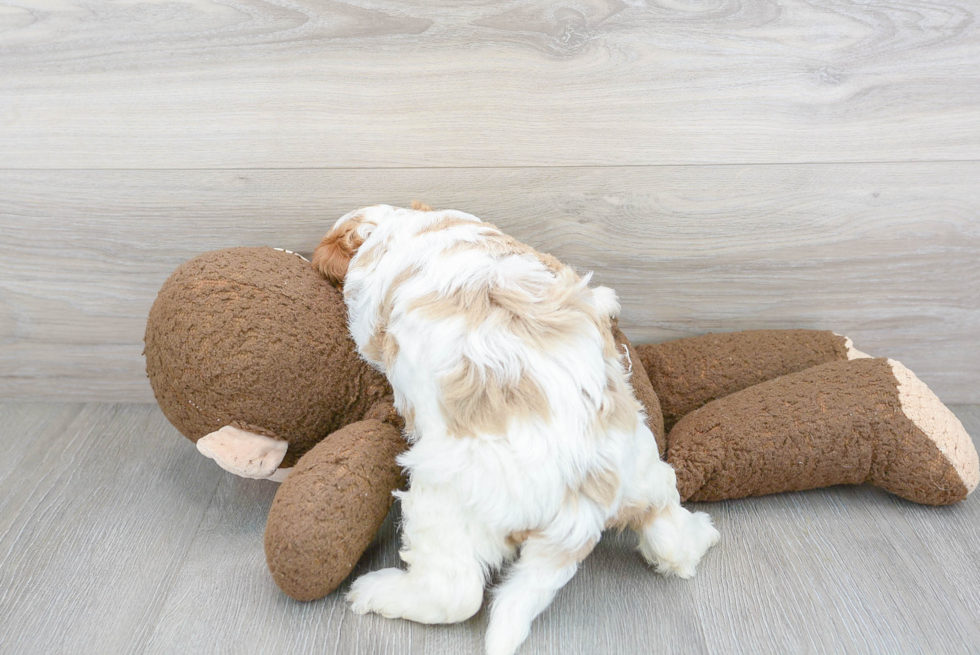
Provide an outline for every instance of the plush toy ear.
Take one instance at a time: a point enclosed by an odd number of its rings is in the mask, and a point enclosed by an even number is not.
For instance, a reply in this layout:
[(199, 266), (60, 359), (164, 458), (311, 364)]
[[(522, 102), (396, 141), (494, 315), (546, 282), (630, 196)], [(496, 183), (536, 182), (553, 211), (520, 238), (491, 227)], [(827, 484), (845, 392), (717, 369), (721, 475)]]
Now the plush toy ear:
[(313, 267), (335, 286), (342, 285), (347, 272), (350, 261), (373, 229), (375, 225), (359, 216), (355, 216), (342, 222), (334, 227), (321, 241), (314, 253), (312, 261)]

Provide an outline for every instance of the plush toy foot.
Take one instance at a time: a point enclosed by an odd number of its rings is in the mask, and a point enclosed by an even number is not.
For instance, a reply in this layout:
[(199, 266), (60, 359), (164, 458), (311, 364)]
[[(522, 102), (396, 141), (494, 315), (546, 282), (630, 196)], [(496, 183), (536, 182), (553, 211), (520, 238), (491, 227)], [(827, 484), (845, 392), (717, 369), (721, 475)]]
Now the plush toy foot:
[(674, 465), (681, 499), (709, 501), (830, 486), (868, 482), (911, 501), (931, 505), (945, 505), (964, 499), (978, 484), (980, 473), (977, 450), (959, 420), (912, 372), (894, 360), (859, 358), (824, 364), (751, 387), (712, 402), (682, 418), (668, 436), (668, 462)]
[(287, 442), (246, 431), (230, 426), (226, 426), (197, 440), (197, 449), (205, 456), (215, 460), (223, 469), (241, 477), (257, 479), (269, 479), (275, 476), (279, 465), (285, 456), (288, 446)]

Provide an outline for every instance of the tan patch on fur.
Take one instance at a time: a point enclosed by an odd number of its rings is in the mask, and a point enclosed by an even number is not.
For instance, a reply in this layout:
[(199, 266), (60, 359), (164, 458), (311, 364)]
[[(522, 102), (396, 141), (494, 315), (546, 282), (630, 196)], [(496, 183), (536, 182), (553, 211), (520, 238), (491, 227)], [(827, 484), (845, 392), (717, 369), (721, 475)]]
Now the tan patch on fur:
[[(536, 288), (470, 287), (460, 288), (446, 295), (430, 292), (414, 299), (408, 311), (422, 311), (429, 319), (438, 320), (461, 317), (470, 329), (489, 323), (500, 325), (533, 347), (545, 351), (570, 340), (580, 333), (583, 317), (597, 321), (596, 312), (583, 298), (587, 291), (580, 288), (578, 278), (569, 268), (559, 274), (559, 284), (543, 284)], [(618, 353), (613, 345), (614, 357)]]
[(411, 209), (419, 211), (427, 211), (425, 212), (433, 211), (432, 207), (414, 198), (411, 203)]
[[(364, 355), (369, 359), (376, 362), (381, 361), (388, 365), (385, 357), (386, 349), (393, 347), (386, 344), (388, 326), (393, 308), (394, 294), (403, 284), (419, 273), (419, 269), (412, 267), (408, 267), (397, 274), (389, 286), (379, 307), (374, 331), (364, 348)], [(396, 349), (393, 353), (397, 354), (397, 343), (392, 346)]]
[(525, 419), (536, 416), (545, 421), (550, 421), (550, 407), (544, 392), (536, 382), (525, 373), (516, 381), (498, 379), (494, 373), (482, 369), (464, 356), (455, 369), (441, 379), (442, 395), (440, 404), (449, 434), (455, 436), (474, 436), (478, 433), (504, 434), (511, 418)]
[(565, 565), (582, 562), (594, 549), (599, 540), (592, 538), (587, 543), (577, 550), (569, 553)]
[(460, 288), (447, 295), (441, 295), (436, 292), (428, 292), (414, 299), (408, 307), (408, 311), (422, 311), (426, 317), (435, 320), (442, 320), (454, 317), (463, 317), (468, 327), (475, 327), (483, 323), (487, 318), (490, 311), (489, 298), (489, 290), (485, 287), (478, 288)]
[(647, 522), (655, 518), (657, 513), (652, 511), (651, 507), (647, 504), (637, 504), (626, 504), (621, 506), (615, 517), (606, 522), (605, 529), (615, 529), (622, 531), (627, 528), (637, 530), (644, 526)]
[(436, 232), (463, 225), (470, 226), (479, 225), (481, 224), (470, 220), (452, 217), (446, 217), (424, 227), (417, 232), (417, 235), (421, 235)]
[(619, 475), (611, 469), (601, 469), (589, 472), (580, 488), (581, 493), (595, 502), (602, 507), (610, 507), (615, 501), (620, 485)]
[(507, 536), (506, 541), (508, 546), (513, 547), (517, 547), (524, 543), (527, 539), (533, 535), (539, 535), (539, 531), (525, 530), (514, 532)]
[[(636, 429), (641, 407), (625, 380), (619, 352), (612, 335), (611, 318), (597, 309), (587, 288), (571, 268), (502, 233), (490, 224), (483, 223), (480, 238), (475, 242), (461, 241), (446, 249), (447, 254), (477, 251), (494, 256), (534, 256), (544, 263), (554, 275), (549, 279), (528, 278), (514, 287), (473, 286), (460, 288), (444, 295), (434, 292), (424, 294), (413, 300), (407, 311), (421, 311), (431, 320), (462, 318), (469, 330), (489, 324), (501, 327), (535, 349), (546, 352), (582, 336), (583, 324), (593, 326), (600, 334), (607, 371), (607, 386), (598, 410), (595, 429), (600, 434), (613, 430), (631, 431)], [(520, 382), (501, 387), (501, 381), (485, 379), (470, 361), (443, 381), (444, 393), (452, 395), (444, 409), (450, 432), (461, 435), (484, 431), (501, 433), (507, 421), (497, 414), (504, 411), (513, 403), (516, 411), (526, 414), (537, 413), (545, 416), (548, 409), (544, 392), (525, 375)], [(435, 223), (429, 230), (459, 224), (458, 218)], [(466, 429), (467, 418), (477, 421), (477, 426)]]
[(565, 267), (565, 265), (553, 256), (547, 253), (536, 252), (536, 255), (543, 264), (553, 272), (557, 273)]
[(447, 250), (447, 254), (454, 254), (467, 251), (478, 250), (496, 258), (508, 256), (520, 256), (525, 255), (534, 257), (544, 264), (546, 268), (556, 274), (567, 267), (551, 254), (542, 253), (510, 236), (502, 233), (491, 223), (482, 223), (483, 230), (478, 241), (460, 241)]
[(640, 403), (636, 400), (630, 387), (623, 381), (621, 373), (617, 371), (609, 371), (607, 363), (607, 385), (603, 399), (599, 409), (597, 418), (600, 430), (605, 431), (613, 430), (629, 432), (635, 431), (639, 420)]
[(357, 254), (356, 262), (352, 262), (355, 268), (360, 268), (367, 267), (375, 263), (379, 257), (379, 256), (385, 249), (383, 245), (379, 243), (376, 243), (367, 249), (359, 252)]
[(600, 317), (599, 321), (600, 325), (600, 330), (603, 342), (603, 357), (607, 360), (614, 358), (619, 358), (620, 352), (616, 345), (612, 329), (612, 320), (608, 317)]
[(317, 247), (312, 258), (312, 266), (334, 285), (338, 286), (342, 284), (347, 272), (350, 261), (364, 240), (357, 231), (364, 221), (362, 216), (354, 216), (326, 234)]
[[(579, 563), (589, 555), (598, 543), (598, 539), (593, 538), (589, 540), (581, 547), (573, 551), (563, 551), (550, 544), (545, 546), (544, 553), (555, 562), (558, 566), (563, 567)], [(520, 547), (529, 539), (540, 539), (544, 536), (544, 532), (540, 530), (523, 530), (512, 533), (506, 537), (506, 545), (512, 549)]]
[(413, 433), (415, 430), (415, 419), (416, 417), (414, 407), (409, 407), (403, 412), (401, 414), (405, 423), (405, 430), (410, 433)]
[(387, 370), (390, 369), (397, 357), (399, 350), (399, 345), (394, 336), (386, 332), (382, 340), (382, 360)]

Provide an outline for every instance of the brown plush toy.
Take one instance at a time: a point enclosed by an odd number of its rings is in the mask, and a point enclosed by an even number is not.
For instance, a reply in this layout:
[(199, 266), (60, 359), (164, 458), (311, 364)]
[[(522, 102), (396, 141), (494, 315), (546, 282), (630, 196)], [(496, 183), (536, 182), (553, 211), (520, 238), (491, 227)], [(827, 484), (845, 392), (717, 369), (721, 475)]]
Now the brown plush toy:
[(964, 499), (980, 482), (980, 467), (975, 447), (959, 420), (913, 373), (895, 360), (872, 358), (854, 349), (849, 339), (830, 332), (802, 330), (777, 330), (712, 334), (637, 348), (662, 405), (664, 421), (668, 427), (667, 460), (675, 468), (681, 500), (710, 501), (847, 484), (871, 483), (912, 502), (944, 506)]
[[(342, 297), (299, 256), (269, 248), (238, 248), (203, 254), (179, 267), (164, 285), (150, 313), (146, 334), (147, 370), (158, 401), (168, 419), (205, 454), (236, 475), (283, 480), (270, 510), (265, 536), (267, 561), (273, 578), (285, 593), (304, 601), (331, 593), (348, 575), (390, 508), (393, 490), (403, 483), (394, 458), (405, 446), (387, 382), (360, 359), (348, 334)], [(869, 358), (834, 333), (802, 330), (758, 331), (711, 335), (634, 348), (615, 326), (615, 341), (625, 349), (635, 394), (644, 404), (662, 455), (675, 467), (682, 500), (714, 500), (869, 481), (916, 503), (947, 504), (961, 500), (976, 487), (980, 473), (976, 450), (959, 421), (922, 382), (896, 361)]]
[(275, 499), (266, 527), (267, 560), (275, 582), (291, 597), (306, 600), (325, 596), (346, 577), (381, 525), (393, 501), (391, 491), (401, 485), (401, 473), (393, 458), (403, 449), (402, 424), (394, 409), (388, 382), (360, 359), (346, 329), (346, 312), (340, 292), (323, 280), (301, 256), (269, 248), (236, 248), (205, 253), (181, 265), (164, 284), (150, 312), (145, 337), (147, 371), (159, 405), (169, 420), (206, 455), (230, 472), (249, 478), (285, 479)]

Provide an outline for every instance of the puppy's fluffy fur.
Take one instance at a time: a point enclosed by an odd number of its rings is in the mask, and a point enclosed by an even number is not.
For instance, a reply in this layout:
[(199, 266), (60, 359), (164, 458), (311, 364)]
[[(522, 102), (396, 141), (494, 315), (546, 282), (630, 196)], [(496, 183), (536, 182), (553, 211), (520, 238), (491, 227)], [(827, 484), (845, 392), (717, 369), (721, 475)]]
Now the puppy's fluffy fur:
[(356, 579), (348, 596), (353, 610), (429, 623), (461, 622), (479, 611), (489, 573), (517, 558), (495, 593), (485, 642), (488, 655), (513, 654), (527, 636), (531, 625), (594, 547), (605, 527), (631, 528), (639, 534), (639, 552), (660, 572), (690, 578), (704, 552), (719, 539), (708, 516), (681, 508), (672, 468), (659, 459), (656, 443), (629, 385), (623, 354), (614, 344), (610, 322), (620, 308), (614, 291), (604, 287), (592, 288), (569, 267), (507, 236), (493, 226), (467, 213), (381, 205), (358, 210), (340, 218), (315, 251), (314, 266), (334, 283), (343, 285), (351, 332), (361, 355), (390, 379), (411, 447), (399, 460), (409, 473), (410, 489), (400, 494), (403, 516), (401, 557), (408, 569), (384, 569)]

